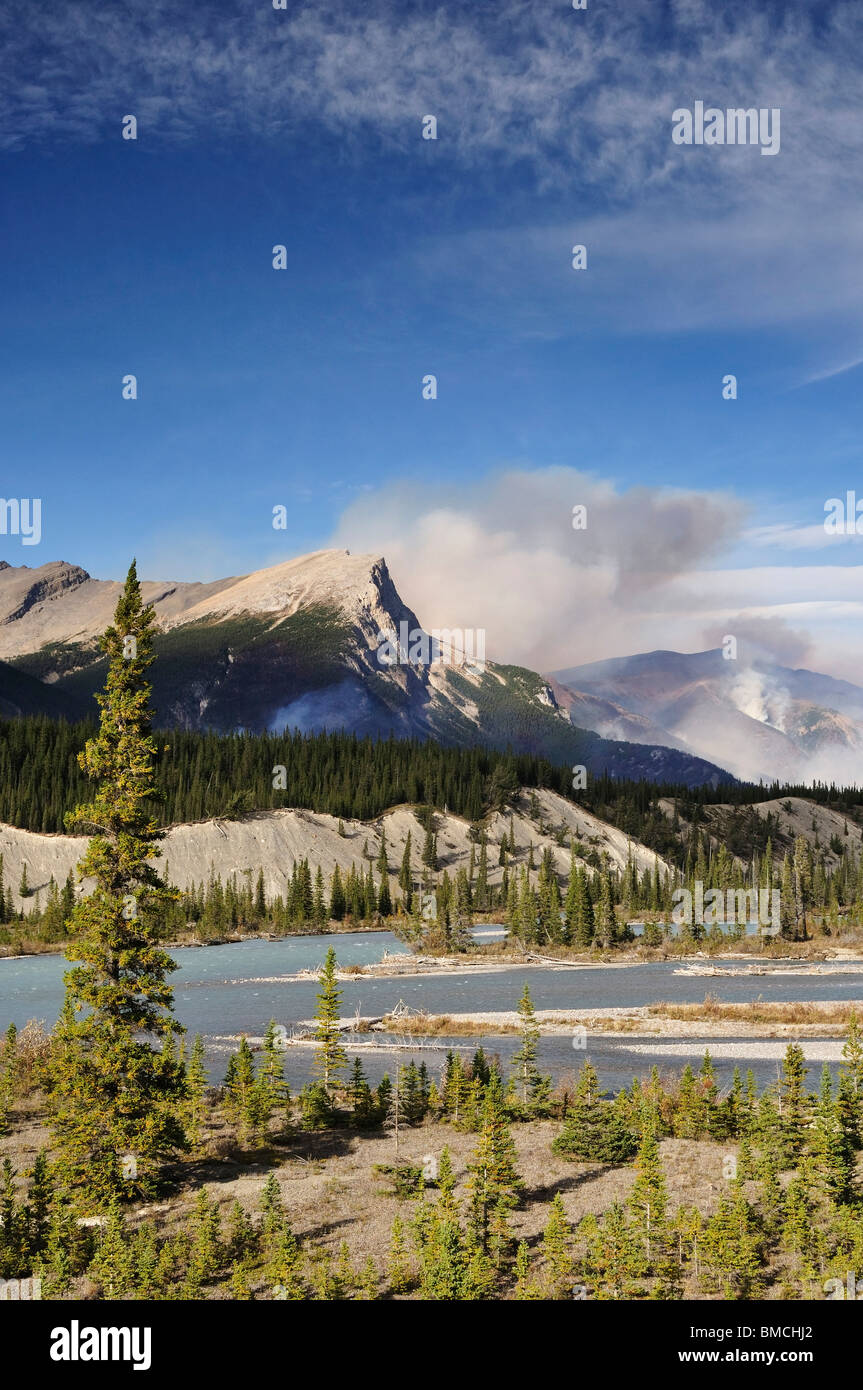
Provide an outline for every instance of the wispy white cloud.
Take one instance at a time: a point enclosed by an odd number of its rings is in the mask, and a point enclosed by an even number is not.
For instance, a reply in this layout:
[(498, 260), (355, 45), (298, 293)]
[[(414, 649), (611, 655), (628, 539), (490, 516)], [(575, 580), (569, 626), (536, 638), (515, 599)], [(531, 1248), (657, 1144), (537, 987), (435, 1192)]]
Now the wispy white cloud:
[[(495, 194), (488, 211), (508, 230), (471, 236), (438, 242), (437, 256), (450, 267), (452, 297), (488, 304), (500, 290), (500, 264), (518, 263), (508, 282), (525, 333), (561, 331), (573, 302), (553, 273), (571, 239), (592, 240), (594, 269), (578, 288), (586, 307), (614, 329), (631, 312), (635, 328), (663, 331), (817, 318), (831, 321), (830, 360), (846, 364), (810, 372), (811, 383), (851, 367), (863, 295), (858, 269), (859, 230), (863, 216), (863, 128), (857, 108), (858, 55), (863, 45), (863, 10), (855, 1), (783, 8), (680, 0), (661, 8), (652, 0), (574, 10), (505, 0), (484, 8), (451, 3), (420, 10), (389, 0), (331, 4), (198, 6), (171, 0), (136, 0), (111, 8), (95, 0), (56, 5), (46, 0), (9, 0), (0, 16), (0, 145), (8, 150), (118, 139), (123, 114), (137, 114), (142, 147), (171, 142), (225, 143), (239, 135), (313, 158), (322, 138), (357, 166), (386, 152), (430, 162), (454, 192), (485, 178)], [(754, 147), (674, 147), (670, 138), (672, 110), (699, 98), (718, 105), (781, 107), (782, 152), (765, 160)], [(439, 140), (433, 148), (420, 140), (420, 117), (428, 112), (439, 119)], [(500, 177), (506, 166), (513, 174), (502, 201)], [(416, 254), (435, 257), (434, 244)]]
[(531, 6), (508, 0), (487, 8), (450, 4), (419, 13), (390, 0), (372, 0), (364, 6), (308, 3), (277, 12), (267, 5), (192, 6), (172, 0), (139, 0), (109, 8), (93, 0), (56, 6), (47, 0), (9, 0), (2, 13), (2, 130), (7, 146), (46, 136), (56, 140), (113, 137), (119, 115), (137, 108), (152, 138), (218, 138), (240, 129), (278, 139), (298, 121), (321, 122), (346, 138), (391, 138), (407, 147), (419, 139), (418, 116), (439, 113), (442, 149), (472, 162), (490, 152), (561, 175), (598, 177), (622, 199), (649, 180), (674, 186), (695, 169), (777, 178), (781, 163), (742, 149), (681, 150), (670, 143), (671, 110), (698, 97), (720, 105), (783, 105), (791, 118), (783, 118), (783, 165), (806, 162), (824, 192), (859, 186), (848, 161), (863, 139), (855, 108), (857, 56), (863, 20), (852, 2), (822, 6), (817, 26), (805, 13), (757, 12), (743, 4), (720, 6), (701, 0), (661, 11), (649, 0), (576, 12)]
[(761, 548), (770, 548), (783, 551), (794, 550), (817, 550), (844, 544), (854, 544), (857, 537), (826, 533), (823, 522), (798, 525), (790, 523), (777, 522), (747, 529), (742, 538), (745, 544)]
[(851, 359), (819, 370), (807, 375), (799, 385), (804, 386), (827, 380), (855, 369), (863, 365), (863, 356), (856, 356)]

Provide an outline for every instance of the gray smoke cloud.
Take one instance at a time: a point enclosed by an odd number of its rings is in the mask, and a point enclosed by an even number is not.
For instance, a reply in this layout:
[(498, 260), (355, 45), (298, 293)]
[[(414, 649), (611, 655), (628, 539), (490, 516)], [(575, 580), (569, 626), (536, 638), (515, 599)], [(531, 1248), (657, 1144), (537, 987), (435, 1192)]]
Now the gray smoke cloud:
[(805, 665), (812, 659), (813, 645), (808, 633), (790, 627), (786, 619), (776, 616), (758, 616), (739, 614), (729, 617), (724, 623), (712, 623), (703, 630), (704, 648), (720, 647), (726, 635), (733, 635), (737, 641), (737, 660), (741, 665), (750, 666), (761, 662), (795, 668)]
[[(490, 657), (545, 670), (651, 646), (690, 646), (705, 617), (702, 610), (695, 625), (681, 588), (692, 568), (705, 566), (738, 538), (746, 515), (742, 503), (727, 494), (640, 487), (620, 491), (613, 483), (574, 468), (507, 469), (467, 486), (406, 482), (363, 495), (346, 509), (331, 544), (385, 554), (403, 598), (417, 611), (426, 627), (483, 627)], [(585, 508), (584, 529), (573, 529), (573, 508)]]

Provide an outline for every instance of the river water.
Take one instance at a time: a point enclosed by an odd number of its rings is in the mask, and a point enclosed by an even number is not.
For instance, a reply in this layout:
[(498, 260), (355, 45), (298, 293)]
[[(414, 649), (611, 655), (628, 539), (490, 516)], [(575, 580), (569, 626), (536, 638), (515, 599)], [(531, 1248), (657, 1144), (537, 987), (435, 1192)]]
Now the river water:
[[(568, 1009), (644, 1005), (659, 1002), (700, 1002), (709, 991), (724, 1001), (863, 1000), (863, 968), (848, 966), (823, 975), (784, 974), (719, 978), (677, 975), (673, 963), (659, 962), (623, 967), (506, 969), (487, 974), (471, 967), (447, 975), (364, 978), (341, 981), (343, 1015), (383, 1015), (400, 1003), (435, 1014), (513, 1010), (527, 979), (536, 1009)], [(259, 1038), (271, 1018), (290, 1030), (314, 1014), (317, 981), (287, 979), (302, 969), (318, 970), (331, 944), (341, 966), (379, 962), (386, 951), (400, 955), (406, 949), (392, 934), (379, 932), (283, 938), (277, 941), (254, 940), (204, 948), (180, 948), (170, 952), (179, 967), (172, 977), (177, 1017), (191, 1035), (203, 1034), (211, 1080), (219, 1081), (238, 1034)], [(752, 1068), (761, 1086), (774, 1079), (786, 1042), (766, 1039), (628, 1039), (594, 1033), (582, 1048), (569, 1036), (542, 1037), (539, 1047), (539, 1064), (557, 1078), (576, 1071), (587, 1055), (605, 1087), (613, 1091), (657, 1064), (662, 1071), (679, 1070), (687, 1060), (696, 1064), (709, 1046), (721, 1085), (729, 1084), (734, 1064)], [(0, 959), (0, 1029), (35, 1018), (52, 1027), (62, 1004), (65, 961), (58, 955)], [(417, 1061), (425, 1059), (433, 1076), (439, 1072), (446, 1047), (463, 1047), (469, 1056), (479, 1044), (506, 1063), (518, 1043), (517, 1038), (444, 1038), (443, 1047), (413, 1048)], [(397, 1061), (398, 1054), (384, 1050), (393, 1041), (375, 1034), (359, 1036), (346, 1050), (361, 1053), (368, 1078), (374, 1082)], [(836, 1071), (840, 1044), (824, 1040), (802, 1040), (810, 1067), (809, 1086), (815, 1088), (823, 1059)], [(285, 1076), (295, 1090), (311, 1077), (312, 1049), (292, 1045), (285, 1050)]]

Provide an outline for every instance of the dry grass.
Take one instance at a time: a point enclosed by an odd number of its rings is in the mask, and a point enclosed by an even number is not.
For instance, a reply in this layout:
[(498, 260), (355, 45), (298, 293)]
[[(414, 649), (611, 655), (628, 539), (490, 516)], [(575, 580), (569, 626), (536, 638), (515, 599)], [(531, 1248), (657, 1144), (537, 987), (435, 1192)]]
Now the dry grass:
[(648, 1013), (655, 1017), (688, 1022), (706, 1021), (732, 1021), (752, 1023), (812, 1024), (835, 1024), (847, 1027), (853, 1017), (859, 1017), (859, 1005), (831, 1002), (768, 1002), (760, 999), (746, 1002), (726, 1002), (709, 993), (701, 1003), (672, 1003), (660, 1002), (649, 1006)]
[(503, 1023), (497, 1024), (484, 1023), (465, 1018), (453, 1017), (445, 1015), (412, 1014), (406, 1018), (395, 1018), (385, 1015), (384, 1026), (387, 1032), (406, 1034), (425, 1037), (432, 1036), (488, 1036), (515, 1035), (521, 1031), (516, 1025)]

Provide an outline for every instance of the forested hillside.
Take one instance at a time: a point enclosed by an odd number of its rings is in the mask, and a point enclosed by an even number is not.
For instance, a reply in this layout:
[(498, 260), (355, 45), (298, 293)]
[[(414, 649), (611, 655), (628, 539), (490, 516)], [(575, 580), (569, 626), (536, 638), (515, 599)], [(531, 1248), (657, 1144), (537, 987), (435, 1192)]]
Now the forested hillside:
[[(346, 733), (263, 735), (160, 731), (156, 773), (159, 799), (152, 808), (163, 826), (215, 816), (230, 818), (254, 810), (296, 807), (365, 820), (401, 803), (426, 804), (474, 820), (507, 804), (520, 787), (547, 788), (569, 798), (663, 855), (676, 856), (680, 844), (679, 821), (697, 825), (711, 806), (745, 807), (780, 797), (802, 797), (851, 817), (863, 815), (860, 790), (816, 783), (810, 786), (731, 784), (698, 786), (587, 775), (585, 789), (573, 791), (573, 769), (534, 755), (507, 753), (484, 747), (457, 748), (422, 740), (360, 738)], [(76, 759), (95, 725), (34, 717), (0, 721), (0, 822), (40, 832), (63, 832), (65, 814), (87, 795), (88, 783)], [(662, 802), (674, 803), (677, 820), (668, 816)], [(740, 846), (747, 855), (758, 845)]]

